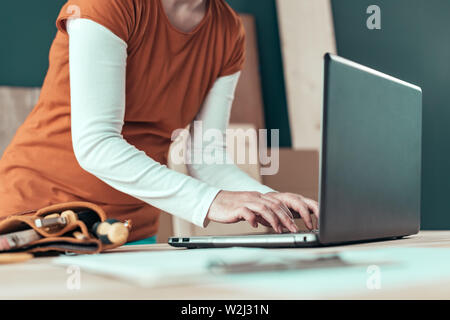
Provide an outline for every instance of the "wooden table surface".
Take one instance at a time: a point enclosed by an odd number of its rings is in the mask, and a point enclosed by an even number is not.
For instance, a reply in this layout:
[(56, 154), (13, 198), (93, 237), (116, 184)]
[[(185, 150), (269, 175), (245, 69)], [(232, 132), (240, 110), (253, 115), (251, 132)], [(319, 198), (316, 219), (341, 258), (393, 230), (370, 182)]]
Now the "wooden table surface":
[[(81, 285), (79, 290), (70, 290), (66, 287), (69, 275), (65, 267), (50, 264), (52, 258), (37, 258), (23, 263), (4, 265), (0, 265), (0, 299), (222, 299), (226, 300), (235, 299), (294, 299), (301, 298), (290, 295), (283, 296), (277, 292), (276, 296), (267, 292), (254, 292), (240, 288), (227, 288), (210, 286), (194, 285), (174, 286), (163, 288), (143, 288), (121, 280), (93, 274), (81, 271)], [(450, 299), (450, 278), (441, 280), (439, 284), (433, 283), (416, 286), (412, 285), (394, 290), (369, 290), (365, 293), (355, 295), (332, 293), (322, 298), (333, 299)], [(429, 248), (450, 248), (450, 231), (423, 231), (416, 235), (400, 240), (367, 243), (334, 247), (293, 249), (271, 249), (275, 250), (308, 250), (308, 252), (339, 252), (372, 248), (412, 247)], [(165, 244), (158, 244), (154, 245), (147, 245), (122, 247), (115, 250), (120, 252), (143, 251), (177, 250)]]

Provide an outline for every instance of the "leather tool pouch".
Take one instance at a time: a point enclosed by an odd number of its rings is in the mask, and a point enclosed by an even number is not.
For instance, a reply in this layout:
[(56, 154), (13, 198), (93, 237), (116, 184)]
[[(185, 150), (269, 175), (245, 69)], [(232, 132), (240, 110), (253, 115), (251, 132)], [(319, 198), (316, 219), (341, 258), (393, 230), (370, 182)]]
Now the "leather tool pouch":
[[(67, 210), (71, 210), (76, 213), (85, 210), (90, 210), (93, 214), (97, 216), (99, 222), (107, 219), (105, 213), (102, 208), (94, 204), (86, 202), (69, 202), (49, 206), (41, 209), (9, 216), (0, 221), (0, 236), (20, 231), (33, 229), (37, 232), (40, 238), (29, 243), (24, 246), (11, 249), (7, 251), (0, 251), (0, 253), (11, 252), (28, 252), (32, 253), (57, 251), (55, 252), (86, 254), (94, 254), (123, 245), (126, 241), (122, 243), (108, 244), (102, 243), (97, 237), (92, 234), (83, 221), (79, 220), (69, 222), (65, 225), (55, 229), (49, 228), (38, 228), (35, 223), (35, 220), (56, 213), (61, 213)], [(74, 232), (78, 232), (78, 235), (82, 234), (81, 239), (75, 237)], [(132, 227), (129, 223), (128, 228)]]

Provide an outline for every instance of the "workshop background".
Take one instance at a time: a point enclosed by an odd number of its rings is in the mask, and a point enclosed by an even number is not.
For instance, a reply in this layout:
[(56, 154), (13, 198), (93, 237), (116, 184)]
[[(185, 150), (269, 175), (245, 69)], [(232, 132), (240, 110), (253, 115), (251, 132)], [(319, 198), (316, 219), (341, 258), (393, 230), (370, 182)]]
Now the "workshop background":
[[(281, 191), (299, 192), (317, 198), (318, 160), (322, 96), (323, 56), (324, 52), (332, 52), (420, 86), (423, 90), (423, 114), (422, 229), (450, 229), (450, 203), (447, 198), (450, 188), (450, 105), (450, 22), (448, 16), (450, 1), (444, 0), (226, 0), (242, 16), (247, 33), (247, 63), (237, 93), (231, 121), (234, 127), (280, 129), (280, 171), (277, 175), (260, 177), (258, 168), (244, 165), (244, 169), (261, 181)], [(65, 0), (3, 1), (0, 5), (0, 33), (1, 37), (0, 68), (0, 156), (16, 130), (34, 105), (48, 67), (48, 52), (56, 31), (55, 20)], [(213, 226), (205, 232), (163, 213), (159, 241), (165, 241), (171, 234), (238, 233), (248, 230), (243, 226)], [(369, 15), (366, 11), (370, 5), (377, 5), (381, 11), (381, 29), (371, 30), (365, 25)]]

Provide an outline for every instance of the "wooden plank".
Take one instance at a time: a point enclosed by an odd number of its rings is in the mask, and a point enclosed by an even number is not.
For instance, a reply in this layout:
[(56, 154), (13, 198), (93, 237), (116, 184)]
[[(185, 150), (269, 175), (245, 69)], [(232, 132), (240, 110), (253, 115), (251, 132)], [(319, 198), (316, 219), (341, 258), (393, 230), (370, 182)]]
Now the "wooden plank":
[(263, 176), (263, 183), (280, 192), (288, 192), (300, 194), (313, 199), (317, 200), (318, 196), (319, 166), (319, 155), (317, 150), (296, 150), (285, 148), (279, 148), (279, 171), (274, 175), (267, 175)]
[(0, 88), (0, 115), (1, 113), (0, 122), (0, 158), (5, 149), (10, 143), (17, 129), (24, 121), (37, 102), (40, 92), (39, 88), (2, 87), (1, 87)]
[(258, 129), (265, 128), (264, 119), (263, 103), (259, 67), (258, 46), (257, 41), (255, 20), (254, 20), (253, 16), (246, 14), (240, 14), (242, 19), (246, 33), (246, 62), (242, 71), (240, 80), (236, 89), (235, 98), (231, 112), (230, 123), (247, 123), (252, 124)]
[(326, 52), (336, 53), (336, 49), (330, 0), (277, 0), (277, 4), (281, 37), (289, 114), (293, 148), (300, 149), (320, 149), (320, 137), (323, 84), (323, 57)]

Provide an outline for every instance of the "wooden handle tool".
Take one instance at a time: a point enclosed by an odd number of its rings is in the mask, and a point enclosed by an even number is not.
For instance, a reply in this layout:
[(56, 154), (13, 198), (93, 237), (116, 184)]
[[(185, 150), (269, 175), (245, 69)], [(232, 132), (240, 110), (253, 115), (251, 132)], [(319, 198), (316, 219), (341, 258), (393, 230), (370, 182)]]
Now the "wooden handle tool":
[(99, 222), (95, 223), (92, 230), (97, 236), (104, 244), (114, 244), (119, 245), (123, 244), (127, 241), (129, 234), (129, 230), (125, 224), (115, 219), (109, 219), (103, 222)]

